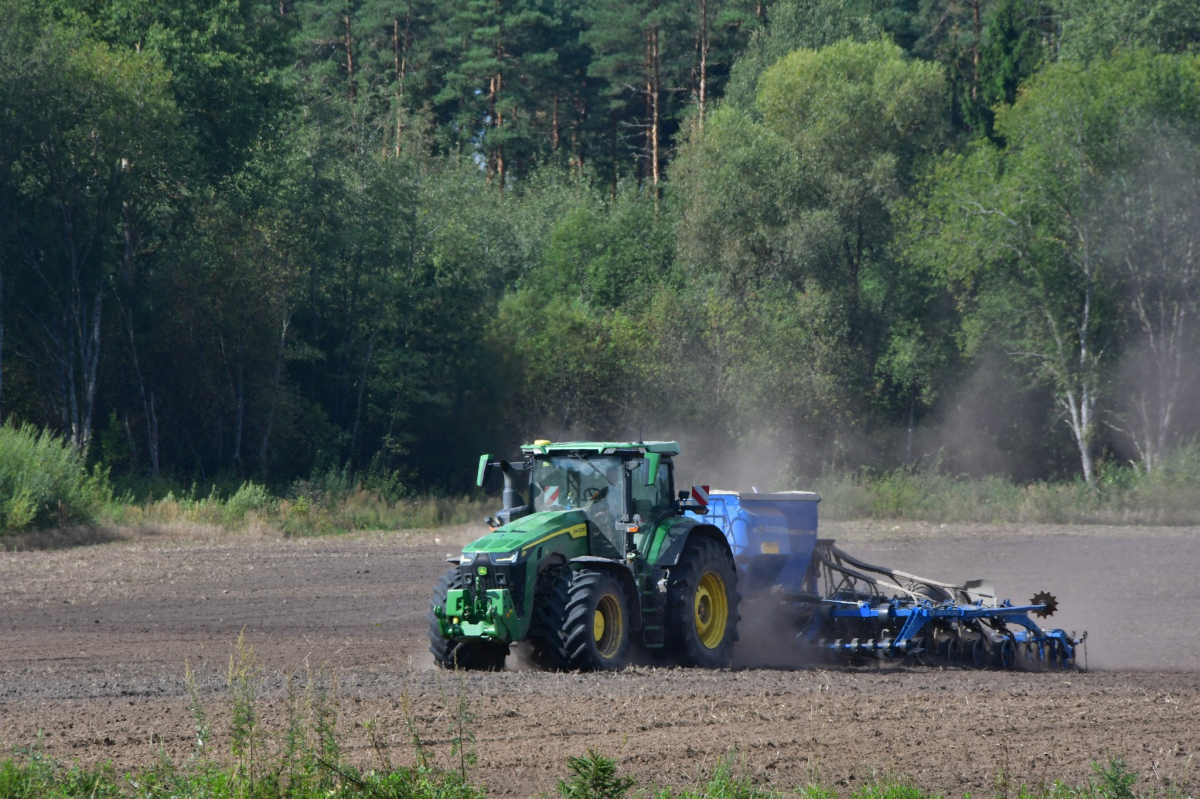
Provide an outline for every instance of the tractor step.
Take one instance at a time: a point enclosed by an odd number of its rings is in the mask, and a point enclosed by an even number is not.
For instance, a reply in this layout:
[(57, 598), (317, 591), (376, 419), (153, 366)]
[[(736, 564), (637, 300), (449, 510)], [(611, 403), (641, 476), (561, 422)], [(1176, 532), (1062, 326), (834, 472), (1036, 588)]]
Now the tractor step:
[(642, 612), (643, 630), (643, 640), (646, 647), (651, 648), (660, 648), (665, 645), (665, 613), (663, 608), (659, 607), (644, 608)]

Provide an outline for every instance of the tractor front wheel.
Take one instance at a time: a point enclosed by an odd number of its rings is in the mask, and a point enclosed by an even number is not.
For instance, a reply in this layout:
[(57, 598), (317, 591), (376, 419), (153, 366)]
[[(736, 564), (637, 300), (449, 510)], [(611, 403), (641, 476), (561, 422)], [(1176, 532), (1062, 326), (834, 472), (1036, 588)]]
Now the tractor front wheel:
[(430, 602), (429, 625), (430, 650), (438, 667), (450, 669), (498, 671), (503, 670), (509, 648), (507, 644), (493, 641), (475, 640), (456, 641), (442, 637), (438, 618), (434, 612), (435, 608), (444, 608), (449, 590), (464, 588), (465, 582), (456, 568), (446, 573), (439, 581)]
[(727, 549), (707, 538), (694, 538), (685, 545), (676, 567), (672, 567), (667, 606), (668, 647), (676, 653), (684, 665), (706, 668), (719, 668), (729, 665), (736, 634), (739, 595), (736, 590), (737, 575)]
[(585, 671), (619, 669), (627, 665), (630, 645), (630, 617), (626, 592), (616, 577), (603, 571), (585, 569), (572, 573), (561, 631), (563, 646), (563, 660), (569, 668)]

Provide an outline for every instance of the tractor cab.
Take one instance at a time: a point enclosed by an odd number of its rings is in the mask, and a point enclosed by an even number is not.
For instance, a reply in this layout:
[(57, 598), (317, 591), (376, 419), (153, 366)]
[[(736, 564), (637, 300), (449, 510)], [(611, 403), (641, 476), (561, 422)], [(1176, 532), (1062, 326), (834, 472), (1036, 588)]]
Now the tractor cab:
[[(630, 548), (629, 533), (645, 533), (642, 529), (660, 512), (672, 509), (673, 468), (669, 455), (651, 458), (636, 450), (620, 450), (615, 447), (606, 447), (599, 450), (577, 450), (533, 455), (531, 460), (530, 493), (533, 513), (581, 509), (586, 514), (592, 534), (592, 554), (613, 558), (624, 558)], [(652, 467), (657, 471), (652, 480), (647, 478)]]

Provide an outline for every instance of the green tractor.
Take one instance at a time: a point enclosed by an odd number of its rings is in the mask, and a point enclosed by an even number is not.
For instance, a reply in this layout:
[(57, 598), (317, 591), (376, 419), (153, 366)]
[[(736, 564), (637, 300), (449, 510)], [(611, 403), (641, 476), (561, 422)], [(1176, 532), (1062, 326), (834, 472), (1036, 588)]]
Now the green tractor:
[[(503, 509), (486, 520), (492, 532), (466, 546), (438, 585), (431, 601), (430, 624), (431, 653), (441, 668), (502, 670), (511, 645), (523, 642), (530, 658), (543, 668), (562, 670), (613, 670), (626, 666), (635, 647), (653, 657), (697, 667), (716, 668), (729, 664), (738, 620), (737, 572), (729, 545), (721, 529), (684, 515), (703, 508), (689, 503), (687, 491), (675, 492), (672, 457), (680, 452), (675, 442), (536, 442), (522, 446), (523, 461), (479, 459), (478, 485), (483, 486), (495, 469), (504, 476)], [(515, 487), (523, 472), (527, 493)]]

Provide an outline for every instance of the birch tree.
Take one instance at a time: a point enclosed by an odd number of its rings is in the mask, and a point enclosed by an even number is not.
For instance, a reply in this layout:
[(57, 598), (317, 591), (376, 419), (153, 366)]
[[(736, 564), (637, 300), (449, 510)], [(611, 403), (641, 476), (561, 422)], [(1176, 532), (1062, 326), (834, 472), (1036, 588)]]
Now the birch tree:
[(985, 336), (998, 336), (1012, 357), (1028, 366), (1030, 377), (1050, 385), (1077, 447), (1081, 473), (1088, 482), (1094, 479), (1097, 436), (1110, 394), (1110, 380), (1119, 342), (1118, 295), (1119, 271), (1110, 254), (1115, 242), (1108, 187), (1113, 176), (1136, 160), (1145, 118), (1192, 112), (1199, 89), (1193, 66), (1179, 58), (1132, 53), (1085, 69), (1067, 64), (1054, 65), (1024, 87), (1013, 106), (997, 113), (996, 131), (1007, 143), (1005, 150), (982, 142), (969, 155), (949, 159), (935, 174), (923, 226), (911, 234), (913, 258), (934, 261), (957, 286), (969, 310), (969, 329), (978, 343)]
[(0, 80), (0, 138), (6, 139), (8, 162), (0, 166), (11, 245), (0, 256), (15, 284), (20, 286), (21, 356), (31, 362), (66, 435), (79, 450), (86, 452), (93, 436), (93, 413), (103, 361), (106, 298), (114, 274), (132, 267), (138, 231), (152, 217), (163, 212), (162, 193), (169, 185), (168, 155), (178, 123), (178, 114), (169, 93), (168, 76), (154, 53), (114, 50), (47, 23), (24, 61), (9, 61)]
[(1158, 131), (1145, 139), (1146, 158), (1113, 180), (1112, 195), (1115, 232), (1112, 256), (1122, 283), (1121, 301), (1132, 335), (1125, 361), (1130, 378), (1130, 410), (1120, 424), (1133, 442), (1140, 465), (1147, 473), (1157, 468), (1178, 434), (1180, 406), (1187, 388), (1196, 382), (1193, 375), (1200, 295), (1200, 163), (1195, 144), (1171, 131)]

